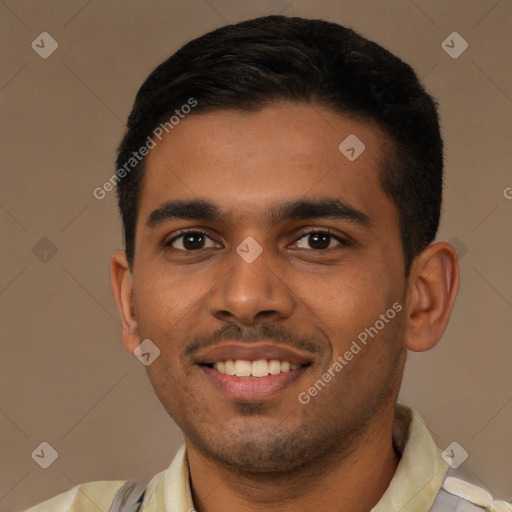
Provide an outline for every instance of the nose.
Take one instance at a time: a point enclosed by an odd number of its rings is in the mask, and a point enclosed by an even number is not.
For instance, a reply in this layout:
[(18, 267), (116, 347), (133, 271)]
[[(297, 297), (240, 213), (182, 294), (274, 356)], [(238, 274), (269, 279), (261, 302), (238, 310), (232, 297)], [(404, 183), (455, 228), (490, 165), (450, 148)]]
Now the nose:
[(264, 249), (262, 253), (255, 261), (249, 263), (234, 252), (232, 258), (232, 265), (230, 269), (213, 290), (209, 302), (209, 312), (218, 319), (230, 323), (237, 323), (249, 326), (253, 325), (263, 320), (282, 320), (290, 317), (294, 308), (294, 298), (291, 290), (284, 281), (283, 273), (278, 270), (275, 264), (272, 269), (271, 255)]

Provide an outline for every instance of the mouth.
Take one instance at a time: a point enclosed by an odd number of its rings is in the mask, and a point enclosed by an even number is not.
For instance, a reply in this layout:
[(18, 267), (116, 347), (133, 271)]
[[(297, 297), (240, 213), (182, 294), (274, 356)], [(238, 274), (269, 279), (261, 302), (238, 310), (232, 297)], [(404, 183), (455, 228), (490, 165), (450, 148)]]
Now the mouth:
[(232, 343), (218, 346), (200, 353), (196, 358), (195, 362), (207, 378), (222, 395), (229, 399), (237, 401), (255, 403), (271, 398), (288, 388), (304, 374), (313, 363), (313, 357), (309, 354), (302, 353), (290, 347), (279, 346), (270, 344), (249, 344)]

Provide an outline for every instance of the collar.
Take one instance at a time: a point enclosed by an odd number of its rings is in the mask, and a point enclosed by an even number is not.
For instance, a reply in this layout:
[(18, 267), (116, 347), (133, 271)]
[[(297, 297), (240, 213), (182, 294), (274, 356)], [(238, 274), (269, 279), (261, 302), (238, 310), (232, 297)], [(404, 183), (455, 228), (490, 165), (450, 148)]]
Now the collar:
[[(408, 512), (429, 511), (441, 487), (449, 466), (441, 456), (442, 451), (436, 446), (424, 422), (417, 412), (402, 405), (396, 405), (393, 427), (393, 442), (395, 450), (402, 456), (394, 476), (383, 496), (371, 512), (388, 512), (393, 509)], [(193, 506), (185, 444), (178, 451), (168, 469), (153, 477), (147, 488), (141, 512), (194, 512)]]
[(403, 512), (429, 511), (442, 485), (443, 481), (450, 466), (441, 456), (442, 451), (437, 447), (420, 415), (415, 411), (402, 405), (396, 405), (393, 426), (393, 442), (395, 449), (401, 456), (400, 462), (390, 484), (378, 503), (370, 512), (388, 512), (392, 510), (399, 510)]

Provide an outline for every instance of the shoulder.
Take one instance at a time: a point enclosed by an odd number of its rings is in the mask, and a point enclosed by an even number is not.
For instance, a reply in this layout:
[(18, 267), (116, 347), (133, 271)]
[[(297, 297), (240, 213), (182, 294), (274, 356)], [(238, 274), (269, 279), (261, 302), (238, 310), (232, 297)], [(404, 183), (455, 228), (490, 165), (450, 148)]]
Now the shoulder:
[(25, 512), (89, 512), (108, 511), (116, 494), (122, 486), (126, 484), (128, 480), (120, 480), (118, 481), (97, 481), (80, 484), (71, 489), (33, 507), (26, 509)]
[(475, 485), (455, 477), (447, 476), (433, 505), (429, 512), (445, 512), (449, 511), (468, 512), (481, 512), (484, 510), (490, 512), (512, 512), (512, 504), (496, 499), (487, 491)]

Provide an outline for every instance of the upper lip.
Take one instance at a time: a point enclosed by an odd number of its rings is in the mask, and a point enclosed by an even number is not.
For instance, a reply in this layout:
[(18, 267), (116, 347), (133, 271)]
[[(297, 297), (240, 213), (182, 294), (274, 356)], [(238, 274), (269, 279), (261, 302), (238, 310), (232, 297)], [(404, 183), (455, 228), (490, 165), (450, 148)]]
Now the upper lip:
[(266, 342), (260, 343), (232, 342), (222, 344), (199, 351), (194, 358), (195, 363), (200, 364), (211, 364), (219, 361), (234, 360), (245, 360), (252, 361), (264, 359), (286, 361), (292, 364), (298, 364), (302, 365), (311, 363), (314, 360), (310, 352), (305, 353), (289, 346), (279, 345)]

